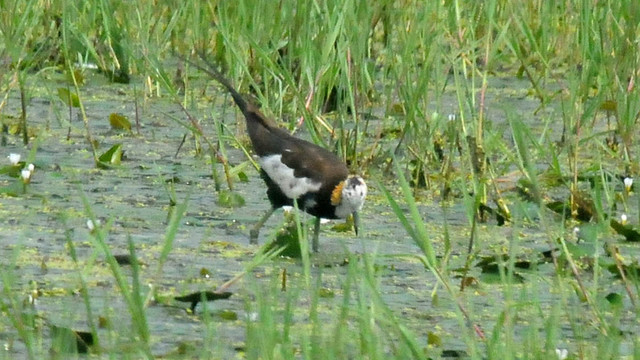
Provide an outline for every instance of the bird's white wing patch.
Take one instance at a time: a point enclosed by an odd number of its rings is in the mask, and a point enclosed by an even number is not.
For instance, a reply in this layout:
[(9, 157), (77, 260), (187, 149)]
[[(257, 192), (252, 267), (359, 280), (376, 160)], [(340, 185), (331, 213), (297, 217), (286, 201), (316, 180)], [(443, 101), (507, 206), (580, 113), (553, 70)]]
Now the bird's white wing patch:
[(259, 163), (271, 180), (275, 182), (279, 186), (281, 191), (288, 197), (295, 200), (305, 193), (318, 191), (322, 184), (311, 179), (307, 178), (296, 178), (294, 175), (294, 170), (283, 163), (281, 155), (276, 154), (259, 158)]

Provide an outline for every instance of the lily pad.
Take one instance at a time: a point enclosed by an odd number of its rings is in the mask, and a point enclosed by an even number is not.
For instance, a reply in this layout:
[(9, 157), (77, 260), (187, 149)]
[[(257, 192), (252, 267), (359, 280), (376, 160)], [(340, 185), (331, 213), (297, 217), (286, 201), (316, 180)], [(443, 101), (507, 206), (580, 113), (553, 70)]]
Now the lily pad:
[(77, 108), (80, 107), (80, 103), (78, 95), (75, 93), (70, 91), (66, 88), (57, 88), (58, 96), (63, 102), (69, 106)]
[(77, 353), (82, 354), (87, 353), (89, 349), (94, 343), (94, 338), (92, 332), (77, 331), (70, 328), (51, 325), (52, 343), (52, 350), (57, 353)]
[(217, 205), (228, 208), (237, 208), (245, 205), (245, 199), (238, 193), (225, 190), (220, 191), (217, 201)]
[(610, 219), (610, 225), (616, 233), (625, 237), (625, 240), (632, 242), (636, 242), (640, 241), (640, 232), (634, 228), (630, 225), (625, 225), (621, 223), (614, 219)]
[(109, 116), (109, 120), (110, 124), (113, 129), (119, 130), (123, 129), (124, 130), (131, 131), (131, 123), (126, 116), (123, 115), (118, 113), (111, 113)]
[(8, 175), (8, 176), (16, 178), (20, 176), (21, 171), (24, 167), (25, 163), (24, 162), (20, 162), (15, 165), (9, 165), (1, 167), (0, 168), (0, 175)]
[(201, 291), (188, 294), (184, 296), (177, 297), (173, 298), (177, 301), (191, 303), (190, 308), (193, 313), (196, 307), (199, 302), (203, 301), (212, 301), (224, 299), (228, 299), (233, 293), (229, 292), (222, 292), (220, 293), (208, 291)]
[(122, 148), (122, 144), (116, 144), (100, 156), (98, 160), (99, 160), (98, 167), (105, 168), (109, 168), (114, 165), (120, 165), (123, 153)]

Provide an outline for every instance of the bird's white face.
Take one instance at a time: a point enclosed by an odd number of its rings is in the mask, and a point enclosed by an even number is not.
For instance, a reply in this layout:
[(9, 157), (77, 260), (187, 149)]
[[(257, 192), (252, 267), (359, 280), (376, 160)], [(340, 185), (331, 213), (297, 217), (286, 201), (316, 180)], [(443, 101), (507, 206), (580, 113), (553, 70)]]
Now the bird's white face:
[(337, 217), (346, 218), (347, 216), (360, 210), (364, 204), (367, 193), (367, 186), (362, 177), (355, 175), (350, 175), (345, 182), (342, 188), (340, 200), (339, 204), (337, 204), (335, 212)]

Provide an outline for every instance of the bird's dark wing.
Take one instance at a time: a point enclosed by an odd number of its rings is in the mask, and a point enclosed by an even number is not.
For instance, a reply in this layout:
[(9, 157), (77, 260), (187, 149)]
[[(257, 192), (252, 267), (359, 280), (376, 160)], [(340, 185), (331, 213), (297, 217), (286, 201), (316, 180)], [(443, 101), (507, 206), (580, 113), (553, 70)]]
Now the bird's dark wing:
[(299, 177), (305, 177), (322, 183), (323, 187), (329, 185), (333, 187), (339, 182), (347, 178), (348, 174), (348, 169), (344, 164), (336, 155), (325, 149), (312, 143), (296, 138), (290, 137), (283, 140), (284, 146), (282, 153), (282, 162), (290, 168), (294, 169), (294, 176)]
[[(281, 154), (283, 163), (290, 168), (294, 169), (294, 177), (305, 177), (321, 183), (327, 188), (333, 187), (348, 176), (348, 170), (344, 164), (336, 155), (321, 147), (307, 141), (293, 137), (286, 131), (278, 127), (276, 123), (262, 114), (257, 107), (248, 102), (236, 90), (226, 78), (209, 63), (207, 68), (186, 59), (193, 65), (206, 72), (226, 88), (245, 117), (248, 130), (254, 150), (259, 157), (277, 154)], [(203, 55), (202, 60), (206, 62)]]

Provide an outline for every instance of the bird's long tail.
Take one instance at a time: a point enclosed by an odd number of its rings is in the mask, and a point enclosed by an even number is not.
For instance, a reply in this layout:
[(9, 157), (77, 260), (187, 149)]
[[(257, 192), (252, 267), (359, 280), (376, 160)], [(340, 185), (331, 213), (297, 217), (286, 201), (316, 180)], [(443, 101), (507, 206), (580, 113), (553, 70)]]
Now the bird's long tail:
[(256, 106), (246, 101), (245, 99), (221, 73), (211, 64), (206, 60), (204, 54), (199, 54), (202, 61), (207, 65), (206, 67), (185, 58), (185, 60), (194, 66), (212, 77), (226, 88), (245, 117), (247, 121), (256, 121), (266, 127), (273, 129), (277, 128), (277, 124), (272, 120), (263, 115)]
[(229, 92), (237, 105), (244, 114), (248, 107), (248, 103), (240, 93), (231, 85), (230, 81), (225, 78), (215, 67), (204, 58), (204, 55), (200, 54), (200, 58), (207, 66), (203, 66), (197, 63), (185, 58), (185, 60), (202, 71), (206, 73), (212, 77), (226, 88)]

